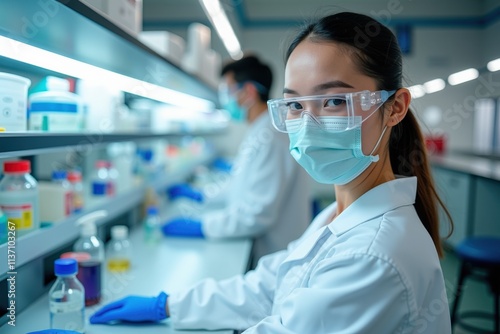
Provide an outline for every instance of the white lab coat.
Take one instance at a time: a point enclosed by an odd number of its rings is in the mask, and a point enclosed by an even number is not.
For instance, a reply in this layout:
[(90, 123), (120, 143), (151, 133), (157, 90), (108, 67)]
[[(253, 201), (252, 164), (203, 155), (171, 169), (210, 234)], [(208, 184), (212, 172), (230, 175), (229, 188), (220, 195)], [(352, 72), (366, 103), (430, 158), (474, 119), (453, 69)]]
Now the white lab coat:
[(430, 237), (420, 221), (413, 206), (416, 192), (416, 177), (396, 179), (378, 186), (363, 195), (326, 226), (327, 220), (336, 209), (335, 202), (319, 214), (302, 237), (291, 244), (288, 249), (262, 258), (256, 269), (242, 276), (238, 276), (218, 282), (211, 279), (204, 280), (189, 290), (173, 294), (168, 298), (172, 325), (177, 328), (220, 329), (224, 328), (249, 329), (244, 333), (409, 333), (446, 334), (451, 333), (448, 304), (443, 277), (437, 253)]
[(255, 237), (254, 248), (254, 255), (257, 259), (264, 255), (272, 253), (287, 247), (288, 243), (296, 239), (305, 231), (311, 220), (311, 201), (309, 189), (310, 179), (306, 172), (302, 169), (289, 153), (289, 140), (286, 134), (280, 133), (273, 128), (269, 114), (264, 111), (250, 126), (239, 148), (227, 186), (220, 189), (219, 194), (224, 194), (224, 207), (217, 209), (211, 206), (211, 202), (220, 202), (220, 196), (206, 196), (208, 203), (202, 215), (202, 227), (204, 235), (208, 238), (249, 237)]

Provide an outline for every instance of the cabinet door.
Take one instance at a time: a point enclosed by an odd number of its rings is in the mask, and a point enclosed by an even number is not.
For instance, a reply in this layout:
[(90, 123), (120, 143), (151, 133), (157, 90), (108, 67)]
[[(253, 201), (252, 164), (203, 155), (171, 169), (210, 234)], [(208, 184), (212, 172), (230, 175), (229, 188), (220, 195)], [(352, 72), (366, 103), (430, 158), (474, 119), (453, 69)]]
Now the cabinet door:
[(477, 183), (477, 189), (475, 201), (474, 223), (473, 234), (476, 235), (500, 237), (500, 181), (496, 181), (491, 179), (478, 178)]
[[(454, 247), (469, 234), (471, 223), (470, 218), (472, 193), (471, 192), (473, 184), (472, 179), (473, 177), (469, 174), (458, 172), (436, 167), (433, 167), (433, 173), (438, 193), (452, 216), (454, 224), (454, 232), (445, 242), (451, 246)], [(441, 208), (439, 213), (440, 221), (440, 234), (443, 238), (447, 236), (449, 232), (449, 225), (444, 212)]]

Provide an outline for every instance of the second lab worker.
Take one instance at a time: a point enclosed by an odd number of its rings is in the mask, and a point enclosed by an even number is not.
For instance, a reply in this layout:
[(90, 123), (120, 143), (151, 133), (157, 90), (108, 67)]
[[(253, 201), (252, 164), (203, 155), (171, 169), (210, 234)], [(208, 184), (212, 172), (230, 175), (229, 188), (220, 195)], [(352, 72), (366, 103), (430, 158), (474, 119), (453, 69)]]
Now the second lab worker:
[[(270, 67), (253, 55), (225, 65), (221, 73), (222, 78), (219, 92), (223, 106), (229, 111), (233, 118), (246, 120), (249, 125), (247, 132), (240, 146), (232, 168), (227, 186), (219, 191), (218, 196), (209, 196), (193, 189), (173, 188), (169, 193), (175, 197), (185, 195), (204, 201), (205, 209), (200, 218), (176, 217), (165, 224), (163, 231), (166, 235), (197, 236), (212, 238), (255, 237), (253, 259), (258, 259), (264, 255), (286, 248), (287, 244), (301, 235), (311, 220), (311, 205), (309, 190), (310, 177), (289, 154), (289, 140), (287, 135), (274, 130), (267, 109), (267, 102), (272, 83), (272, 73)], [(223, 206), (219, 205), (222, 197)]]

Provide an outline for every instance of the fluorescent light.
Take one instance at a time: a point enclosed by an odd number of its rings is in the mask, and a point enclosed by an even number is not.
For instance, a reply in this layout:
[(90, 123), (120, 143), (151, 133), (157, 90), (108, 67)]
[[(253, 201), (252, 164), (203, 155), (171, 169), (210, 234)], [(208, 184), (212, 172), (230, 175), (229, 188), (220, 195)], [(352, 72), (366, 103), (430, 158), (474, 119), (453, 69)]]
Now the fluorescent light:
[(51, 52), (8, 38), (0, 36), (0, 56), (8, 58), (39, 67), (65, 75), (85, 80), (93, 81), (102, 84), (108, 85), (119, 90), (152, 99), (158, 101), (190, 109), (196, 109), (200, 110), (213, 109), (214, 105), (211, 101), (203, 99), (144, 81), (133, 78), (104, 69)]
[(493, 60), (487, 63), (487, 67), (489, 71), (493, 72), (498, 71), (500, 70), (500, 58)]
[(450, 75), (448, 78), (448, 83), (451, 85), (456, 85), (469, 81), (476, 79), (479, 75), (479, 73), (477, 69), (473, 68), (468, 68), (470, 69), (463, 70)]
[(243, 55), (240, 44), (228, 19), (224, 10), (220, 4), (219, 0), (199, 0), (207, 16), (215, 28), (225, 47), (232, 58), (236, 60), (241, 59)]
[(410, 91), (412, 98), (415, 99), (419, 98), (425, 95), (425, 90), (423, 86), (424, 85), (415, 85), (407, 88), (410, 90)]
[(439, 78), (427, 82), (423, 84), (425, 91), (428, 94), (434, 93), (444, 89), (446, 85), (444, 80)]

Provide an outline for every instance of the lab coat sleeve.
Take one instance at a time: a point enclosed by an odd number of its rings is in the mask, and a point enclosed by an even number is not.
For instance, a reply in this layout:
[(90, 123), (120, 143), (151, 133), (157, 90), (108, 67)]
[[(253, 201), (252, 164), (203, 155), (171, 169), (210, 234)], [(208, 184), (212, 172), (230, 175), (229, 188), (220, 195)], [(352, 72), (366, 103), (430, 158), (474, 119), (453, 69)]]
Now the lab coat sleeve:
[(245, 166), (236, 166), (232, 178), (240, 178), (237, 182), (230, 181), (232, 185), (237, 185), (242, 188), (228, 190), (233, 198), (227, 200), (228, 205), (223, 209), (209, 211), (203, 214), (202, 219), (203, 233), (209, 238), (244, 237), (253, 237), (263, 233), (277, 220), (282, 202), (286, 200), (287, 190), (287, 184), (293, 182), (295, 163), (289, 154), (286, 143), (268, 128), (269, 132), (263, 139), (255, 138), (256, 146), (246, 148), (249, 154), (243, 153), (244, 158), (241, 164), (249, 164)]
[(205, 279), (187, 290), (171, 294), (168, 300), (171, 322), (176, 329), (206, 329), (210, 330), (223, 329), (245, 329), (255, 324), (271, 314), (272, 302), (276, 285), (276, 271), (280, 263), (288, 256), (288, 251), (284, 250), (262, 257), (256, 269), (248, 272), (244, 276), (240, 275), (217, 282), (212, 279)]
[(364, 255), (342, 255), (321, 261), (313, 270), (311, 278), (306, 287), (296, 288), (281, 300), (278, 313), (268, 317), (245, 332), (246, 334), (255, 333), (263, 334), (314, 333), (404, 333), (403, 328), (407, 328), (409, 319), (405, 319), (405, 314), (409, 314), (407, 290), (403, 280), (395, 269), (389, 262), (376, 258)]

